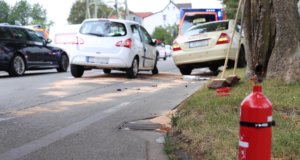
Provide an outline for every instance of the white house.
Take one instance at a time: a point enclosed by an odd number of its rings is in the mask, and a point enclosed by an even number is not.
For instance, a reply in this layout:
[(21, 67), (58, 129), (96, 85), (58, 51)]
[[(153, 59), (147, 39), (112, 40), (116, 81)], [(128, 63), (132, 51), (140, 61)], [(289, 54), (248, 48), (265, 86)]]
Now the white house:
[[(172, 1), (170, 0), (170, 1), (165, 8), (164, 8), (160, 11), (149, 15), (145, 17), (141, 17), (143, 18), (142, 24), (151, 35), (154, 31), (156, 26), (157, 27), (160, 26), (165, 27), (170, 25), (179, 24), (180, 13), (180, 9), (183, 8), (191, 8), (191, 4), (190, 3), (180, 4), (176, 4)], [(137, 13), (136, 13), (137, 15), (139, 14)]]

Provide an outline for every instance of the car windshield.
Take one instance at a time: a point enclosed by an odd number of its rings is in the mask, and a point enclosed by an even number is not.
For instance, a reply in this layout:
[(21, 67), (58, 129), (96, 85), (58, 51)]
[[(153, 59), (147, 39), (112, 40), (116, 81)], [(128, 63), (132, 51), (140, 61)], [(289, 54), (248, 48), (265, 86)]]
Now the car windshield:
[(196, 35), (200, 33), (212, 32), (219, 31), (227, 30), (228, 28), (228, 21), (222, 21), (224, 22), (211, 23), (199, 24), (190, 28), (189, 30), (184, 33), (185, 36)]
[(105, 20), (100, 20), (98, 21), (88, 21), (84, 23), (80, 29), (80, 33), (82, 34), (86, 34), (91, 35), (102, 37), (113, 37), (124, 36), (127, 34), (125, 25), (122, 23), (116, 22), (112, 22)]
[(216, 19), (215, 15), (211, 14), (188, 14), (186, 15), (185, 15), (180, 32), (183, 33), (189, 29), (191, 27), (200, 23), (202, 23), (206, 22), (215, 21)]
[(43, 32), (41, 31), (37, 31), (35, 32), (39, 37), (43, 37), (45, 40), (46, 38)]

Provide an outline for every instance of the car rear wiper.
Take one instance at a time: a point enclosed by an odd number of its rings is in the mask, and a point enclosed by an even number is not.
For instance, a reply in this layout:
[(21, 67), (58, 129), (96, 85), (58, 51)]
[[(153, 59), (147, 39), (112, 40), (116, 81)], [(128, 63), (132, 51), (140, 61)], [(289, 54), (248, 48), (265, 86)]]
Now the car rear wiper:
[(87, 33), (85, 34), (92, 35), (100, 37), (104, 37), (106, 35), (102, 34), (92, 33)]

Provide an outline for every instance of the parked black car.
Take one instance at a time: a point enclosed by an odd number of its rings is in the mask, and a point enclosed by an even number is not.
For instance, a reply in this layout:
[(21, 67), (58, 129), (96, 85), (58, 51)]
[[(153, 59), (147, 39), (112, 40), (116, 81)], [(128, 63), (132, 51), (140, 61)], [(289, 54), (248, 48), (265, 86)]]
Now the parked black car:
[(51, 40), (46, 40), (38, 36), (35, 31), (25, 28), (19, 26), (5, 25), (0, 25), (0, 71), (4, 71), (8, 72), (10, 76), (20, 76), (24, 74), (26, 70), (52, 69), (56, 68), (58, 72), (66, 72), (68, 68), (69, 64), (69, 58), (66, 52), (58, 47), (50, 46)]

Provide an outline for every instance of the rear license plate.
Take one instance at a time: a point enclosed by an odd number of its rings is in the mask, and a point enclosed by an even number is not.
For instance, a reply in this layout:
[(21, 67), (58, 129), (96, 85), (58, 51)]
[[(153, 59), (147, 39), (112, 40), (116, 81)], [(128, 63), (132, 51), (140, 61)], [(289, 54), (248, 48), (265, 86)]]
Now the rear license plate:
[(86, 62), (90, 63), (103, 64), (108, 64), (108, 59), (106, 58), (90, 57), (86, 57)]
[(189, 48), (193, 48), (198, 47), (208, 46), (208, 40), (200, 40), (202, 41), (197, 41), (189, 42)]

